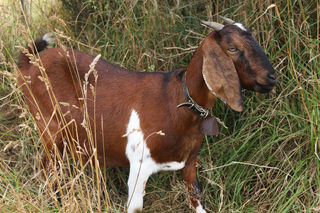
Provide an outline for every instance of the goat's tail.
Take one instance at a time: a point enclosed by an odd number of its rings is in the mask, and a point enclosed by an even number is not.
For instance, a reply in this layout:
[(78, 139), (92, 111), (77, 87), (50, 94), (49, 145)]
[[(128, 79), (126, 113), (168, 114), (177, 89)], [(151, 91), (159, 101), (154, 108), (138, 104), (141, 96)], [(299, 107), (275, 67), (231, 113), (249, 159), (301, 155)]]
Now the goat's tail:
[(55, 41), (54, 37), (53, 39), (52, 37), (52, 33), (46, 33), (42, 38), (35, 40), (32, 44), (27, 46), (25, 51), (24, 49), (20, 54), (19, 62), (18, 65), (19, 69), (29, 67), (30, 63), (30, 59), (28, 55), (29, 54), (36, 54), (38, 51), (38, 53), (45, 49), (49, 44), (53, 44)]

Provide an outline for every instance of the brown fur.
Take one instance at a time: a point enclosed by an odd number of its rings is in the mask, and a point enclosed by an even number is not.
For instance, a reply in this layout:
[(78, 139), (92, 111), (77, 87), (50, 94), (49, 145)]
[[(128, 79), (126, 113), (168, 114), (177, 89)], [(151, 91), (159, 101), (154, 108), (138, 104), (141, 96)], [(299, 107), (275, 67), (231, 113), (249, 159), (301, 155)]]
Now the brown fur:
[[(194, 187), (198, 187), (196, 169), (197, 156), (202, 143), (203, 136), (200, 132), (201, 119), (198, 114), (185, 107), (177, 108), (177, 105), (185, 101), (181, 80), (184, 69), (167, 73), (160, 72), (150, 73), (133, 72), (119, 67), (103, 60), (99, 60), (95, 67), (98, 74), (95, 97), (88, 88), (88, 112), (98, 154), (98, 158), (101, 166), (128, 166), (129, 162), (125, 154), (126, 144), (126, 138), (122, 137), (126, 132), (126, 126), (129, 120), (130, 112), (134, 109), (140, 116), (141, 128), (145, 136), (161, 130), (166, 136), (154, 135), (147, 141), (153, 159), (159, 163), (174, 161), (186, 161), (186, 165), (182, 170), (183, 177), (192, 193)], [(48, 91), (44, 82), (38, 77), (43, 75), (39, 67), (29, 64), (23, 53), (20, 62), (20, 74), (17, 82), (21, 85), (32, 114), (35, 118), (43, 141), (48, 151), (53, 153), (53, 144), (56, 144), (60, 152), (64, 151), (62, 142), (64, 138), (75, 138), (82, 148), (90, 146), (87, 133), (81, 125), (84, 111), (83, 88), (84, 75), (88, 72), (90, 63), (95, 58), (87, 54), (70, 49), (50, 48), (39, 55), (52, 89)], [(224, 100), (235, 110), (242, 111), (243, 107), (240, 86), (253, 90), (263, 92), (270, 91), (275, 83), (266, 76), (275, 73), (268, 60), (250, 33), (243, 33), (234, 26), (228, 24), (223, 30), (209, 34), (196, 51), (186, 69), (186, 83), (191, 97), (200, 105), (207, 108), (212, 107), (216, 97), (208, 88), (209, 85), (218, 97)], [(233, 55), (228, 52), (229, 46), (235, 46), (242, 52), (238, 55)], [(73, 143), (68, 145), (74, 154), (77, 146)], [(44, 166), (48, 166), (48, 158), (46, 153), (43, 160)], [(89, 79), (90, 84), (96, 85), (92, 73)], [(89, 155), (84, 154), (78, 157), (85, 160)], [(193, 198), (193, 205), (198, 206), (197, 202)], [(208, 77), (208, 82), (204, 81), (203, 76)], [(253, 51), (252, 45), (259, 49)], [(69, 128), (62, 129), (67, 123)], [(258, 85), (255, 81), (257, 81), (264, 86)]]

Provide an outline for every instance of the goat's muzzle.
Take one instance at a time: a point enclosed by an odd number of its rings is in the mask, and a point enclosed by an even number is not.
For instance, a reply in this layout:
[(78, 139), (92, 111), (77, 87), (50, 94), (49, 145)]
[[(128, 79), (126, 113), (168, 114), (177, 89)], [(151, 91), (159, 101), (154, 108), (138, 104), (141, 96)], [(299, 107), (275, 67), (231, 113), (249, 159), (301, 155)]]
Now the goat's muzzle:
[(258, 92), (263, 93), (267, 93), (272, 91), (274, 86), (276, 85), (276, 75), (274, 74), (268, 74), (266, 79), (265, 79), (264, 83), (262, 83), (256, 80), (254, 81), (256, 85), (255, 91), (256, 90)]

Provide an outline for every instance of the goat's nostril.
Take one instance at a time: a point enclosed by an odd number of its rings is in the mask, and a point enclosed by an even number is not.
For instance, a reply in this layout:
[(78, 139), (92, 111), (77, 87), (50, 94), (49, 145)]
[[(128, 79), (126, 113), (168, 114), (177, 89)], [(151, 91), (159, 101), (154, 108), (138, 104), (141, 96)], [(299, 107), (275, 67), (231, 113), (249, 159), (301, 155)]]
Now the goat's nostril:
[(271, 79), (274, 80), (276, 79), (276, 75), (274, 74), (269, 73), (267, 76)]

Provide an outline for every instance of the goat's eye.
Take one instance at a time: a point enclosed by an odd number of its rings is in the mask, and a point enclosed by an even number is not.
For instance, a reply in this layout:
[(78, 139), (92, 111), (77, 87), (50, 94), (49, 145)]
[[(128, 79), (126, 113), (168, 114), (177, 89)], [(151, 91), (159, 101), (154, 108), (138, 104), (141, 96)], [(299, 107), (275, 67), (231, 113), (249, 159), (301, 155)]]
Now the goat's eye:
[(238, 52), (239, 50), (235, 47), (231, 47), (233, 48), (229, 48), (228, 51), (232, 54), (234, 54)]

